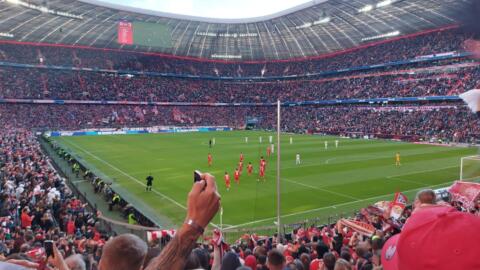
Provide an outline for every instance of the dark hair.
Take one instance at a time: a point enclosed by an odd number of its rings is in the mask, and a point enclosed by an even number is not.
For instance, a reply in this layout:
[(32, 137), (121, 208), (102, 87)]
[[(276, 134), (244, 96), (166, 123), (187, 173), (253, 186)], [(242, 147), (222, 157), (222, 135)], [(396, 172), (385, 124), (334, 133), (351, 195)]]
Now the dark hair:
[(192, 251), (188, 257), (184, 268), (185, 270), (196, 269), (201, 267), (200, 261), (196, 254)]
[(268, 263), (274, 266), (280, 266), (284, 264), (285, 262), (285, 258), (281, 252), (276, 249), (272, 249), (268, 254)]
[(334, 254), (330, 252), (323, 254), (323, 260), (325, 267), (329, 270), (333, 270), (335, 266), (336, 258)]
[(204, 269), (208, 269), (209, 265), (210, 256), (209, 255), (204, 249), (197, 248), (192, 251), (197, 257), (199, 261), (202, 268)]
[(267, 257), (264, 255), (260, 255), (256, 256), (257, 258), (257, 262), (260, 264), (264, 265), (266, 263)]
[(341, 258), (349, 262), (350, 262), (351, 258), (351, 255), (348, 250), (342, 250), (341, 254), (340, 255)]

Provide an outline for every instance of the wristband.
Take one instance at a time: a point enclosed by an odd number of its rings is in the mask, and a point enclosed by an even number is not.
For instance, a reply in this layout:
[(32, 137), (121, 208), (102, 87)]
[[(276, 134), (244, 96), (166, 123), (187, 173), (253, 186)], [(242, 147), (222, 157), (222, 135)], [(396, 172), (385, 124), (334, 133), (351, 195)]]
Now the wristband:
[(205, 233), (204, 232), (204, 228), (203, 228), (199, 225), (192, 219), (188, 219), (183, 223), (188, 225), (190, 226), (194, 229), (201, 234)]

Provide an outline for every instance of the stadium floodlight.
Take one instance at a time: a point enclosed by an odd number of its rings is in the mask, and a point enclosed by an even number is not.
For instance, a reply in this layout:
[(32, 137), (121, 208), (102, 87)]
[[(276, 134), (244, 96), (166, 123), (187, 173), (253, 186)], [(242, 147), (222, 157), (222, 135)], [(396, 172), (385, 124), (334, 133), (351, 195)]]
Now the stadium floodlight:
[(4, 37), (13, 38), (14, 36), (14, 35), (10, 33), (0, 32), (0, 37)]
[(373, 5), (367, 5), (358, 10), (360, 12), (368, 12), (372, 10), (373, 10), (374, 6), (373, 8)]
[(222, 54), (213, 54), (212, 53), (211, 58), (230, 59), (241, 59), (242, 57), (242, 55), (238, 55)]
[(312, 23), (310, 22), (306, 23), (302, 24), (304, 25), (297, 26), (294, 28), (299, 29), (307, 28), (312, 26)]
[(384, 1), (377, 3), (376, 6), (378, 8), (384, 7), (390, 5), (395, 1), (392, 0), (384, 0)]
[(313, 22), (313, 25), (322, 24), (327, 23), (331, 21), (331, 18), (330, 17), (327, 17), (323, 18), (319, 20)]
[(385, 38), (390, 37), (392, 37), (400, 35), (400, 31), (396, 30), (398, 31), (394, 31), (387, 33), (384, 34), (368, 37), (363, 38), (360, 40), (364, 41), (368, 41), (372, 40)]
[(20, 0), (5, 0), (9, 3), (14, 4), (20, 4)]

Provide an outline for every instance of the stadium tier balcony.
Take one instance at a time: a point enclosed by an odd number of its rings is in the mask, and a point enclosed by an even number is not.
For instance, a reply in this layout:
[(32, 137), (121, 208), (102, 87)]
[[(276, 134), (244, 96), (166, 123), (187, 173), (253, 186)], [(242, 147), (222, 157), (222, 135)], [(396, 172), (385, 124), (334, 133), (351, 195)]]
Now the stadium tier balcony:
[(307, 60), (274, 62), (242, 63), (215, 61), (195, 61), (152, 54), (144, 54), (136, 52), (92, 49), (86, 48), (77, 48), (70, 46), (48, 46), (48, 44), (35, 46), (30, 44), (0, 42), (0, 60), (18, 63), (39, 64), (109, 69), (136, 70), (183, 74), (239, 77), (258, 76), (272, 76), (295, 75), (342, 69), (357, 66), (370, 65), (395, 61), (411, 59), (420, 56), (456, 51), (463, 51), (463, 42), (470, 37), (457, 29), (450, 29), (436, 32), (421, 34), (383, 42), (366, 47), (362, 47)]

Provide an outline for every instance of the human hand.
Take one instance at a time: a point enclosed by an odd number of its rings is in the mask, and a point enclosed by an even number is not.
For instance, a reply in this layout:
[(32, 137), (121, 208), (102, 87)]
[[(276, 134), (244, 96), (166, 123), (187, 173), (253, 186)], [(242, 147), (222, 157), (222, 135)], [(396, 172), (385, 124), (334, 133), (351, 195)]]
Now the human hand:
[(65, 262), (63, 256), (57, 247), (55, 243), (53, 246), (53, 256), (52, 263), (57, 269), (62, 270), (68, 270), (68, 267)]
[(217, 190), (215, 179), (212, 175), (206, 173), (202, 175), (202, 180), (198, 182), (194, 183), (192, 189), (188, 195), (187, 208), (187, 219), (191, 219), (203, 228), (205, 228), (217, 212), (220, 206), (220, 196)]

